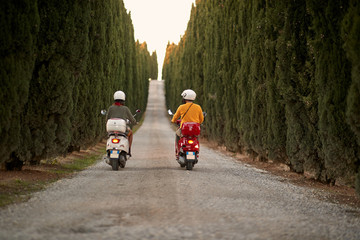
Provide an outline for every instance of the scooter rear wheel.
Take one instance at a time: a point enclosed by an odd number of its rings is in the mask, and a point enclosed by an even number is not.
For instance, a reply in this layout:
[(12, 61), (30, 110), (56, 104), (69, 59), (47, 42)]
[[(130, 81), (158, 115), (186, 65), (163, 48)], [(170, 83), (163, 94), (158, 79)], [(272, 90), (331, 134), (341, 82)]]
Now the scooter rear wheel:
[(188, 170), (192, 170), (193, 168), (193, 162), (188, 161), (186, 164), (186, 169)]
[(119, 163), (118, 159), (111, 159), (110, 162), (111, 162), (112, 170), (117, 171), (118, 171), (119, 167)]

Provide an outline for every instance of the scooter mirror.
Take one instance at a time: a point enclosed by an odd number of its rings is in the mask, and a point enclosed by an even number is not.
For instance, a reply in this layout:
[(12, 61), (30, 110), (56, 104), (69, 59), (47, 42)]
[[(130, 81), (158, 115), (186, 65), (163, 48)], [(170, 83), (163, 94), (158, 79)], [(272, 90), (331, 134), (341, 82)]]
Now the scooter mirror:
[(138, 109), (137, 108), (136, 113), (140, 113), (141, 111), (142, 110)]
[(168, 113), (169, 115), (173, 115), (172, 111), (169, 109), (168, 108)]
[(101, 114), (104, 115), (106, 115), (107, 111), (103, 109), (102, 111), (101, 109)]
[(203, 112), (203, 116), (206, 117), (207, 113), (205, 112)]

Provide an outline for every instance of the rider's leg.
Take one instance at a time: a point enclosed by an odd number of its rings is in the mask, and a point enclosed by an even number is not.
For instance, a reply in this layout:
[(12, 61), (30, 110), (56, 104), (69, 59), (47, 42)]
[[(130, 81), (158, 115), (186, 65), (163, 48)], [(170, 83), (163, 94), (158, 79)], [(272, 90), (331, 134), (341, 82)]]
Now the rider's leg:
[(176, 142), (177, 144), (180, 139), (181, 135), (181, 128), (179, 128), (176, 132)]
[(180, 149), (178, 149), (178, 143), (180, 139), (181, 135), (181, 129), (179, 128), (176, 132), (176, 137), (175, 142), (176, 140), (175, 144), (177, 145), (175, 147), (177, 151), (176, 152), (176, 157), (178, 160), (179, 155), (178, 157)]
[(129, 146), (129, 153), (128, 153), (131, 157), (131, 148), (133, 139), (133, 135), (132, 130), (129, 130), (128, 136)]

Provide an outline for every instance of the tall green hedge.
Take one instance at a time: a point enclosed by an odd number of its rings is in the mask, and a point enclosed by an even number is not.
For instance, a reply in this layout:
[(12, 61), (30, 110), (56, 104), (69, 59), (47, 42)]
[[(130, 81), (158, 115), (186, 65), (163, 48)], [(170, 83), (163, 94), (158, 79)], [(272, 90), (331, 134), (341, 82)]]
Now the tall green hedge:
[(105, 126), (104, 118), (100, 114), (100, 110), (108, 107), (112, 102), (113, 93), (118, 90), (124, 90), (127, 96), (127, 105), (133, 110), (140, 108), (145, 110), (148, 91), (148, 78), (157, 74), (152, 68), (157, 68), (156, 55), (152, 58), (146, 48), (139, 49), (134, 39), (134, 32), (130, 14), (128, 14), (121, 0), (102, 1), (62, 0), (56, 1), (34, 0), (1, 1), (1, 30), (0, 43), (1, 54), (0, 135), (0, 162), (9, 169), (20, 168), (24, 162), (37, 163), (43, 158), (55, 156), (95, 144), (104, 136)]
[(355, 0), (344, 0), (316, 1), (312, 0), (282, 1), (259, 0), (243, 1), (204, 1), (198, 0), (192, 8), (191, 15), (186, 32), (178, 44), (168, 44), (162, 72), (165, 82), (167, 105), (174, 110), (180, 102), (180, 92), (187, 88), (193, 88), (198, 94), (198, 101), (208, 113), (205, 123), (206, 135), (224, 145), (231, 151), (242, 151), (261, 159), (269, 159), (287, 163), (293, 171), (312, 174), (314, 178), (330, 183), (340, 182), (357, 185), (357, 190), (360, 194), (360, 69), (359, 65), (360, 47), (360, 4)]
[(1, 75), (0, 79), (1, 83), (0, 102), (0, 157), (2, 163), (11, 157), (15, 161), (19, 162), (15, 153), (21, 145), (23, 141), (22, 133), (24, 125), (24, 112), (29, 96), (30, 82), (33, 76), (37, 54), (36, 48), (40, 22), (37, 3), (36, 1), (1, 1), (0, 5), (1, 17), (1, 26), (0, 47), (1, 56), (0, 67)]

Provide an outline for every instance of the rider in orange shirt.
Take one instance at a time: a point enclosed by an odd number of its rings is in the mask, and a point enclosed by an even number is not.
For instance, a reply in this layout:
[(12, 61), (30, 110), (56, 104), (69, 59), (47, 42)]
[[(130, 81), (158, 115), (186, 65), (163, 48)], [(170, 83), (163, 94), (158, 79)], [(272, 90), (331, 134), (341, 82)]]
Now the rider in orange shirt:
[(181, 95), (183, 99), (183, 104), (179, 106), (171, 121), (175, 123), (178, 118), (181, 117), (181, 121), (179, 129), (176, 132), (177, 138), (177, 142), (178, 142), (181, 136), (181, 127), (184, 122), (195, 122), (201, 124), (204, 120), (202, 109), (200, 105), (193, 103), (196, 98), (196, 94), (193, 90), (189, 89), (183, 91)]

